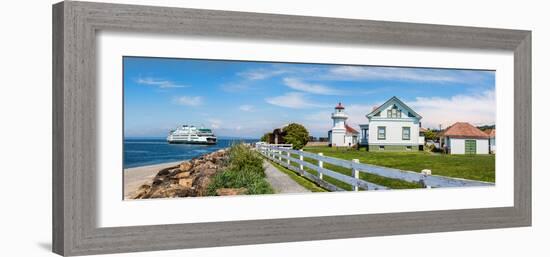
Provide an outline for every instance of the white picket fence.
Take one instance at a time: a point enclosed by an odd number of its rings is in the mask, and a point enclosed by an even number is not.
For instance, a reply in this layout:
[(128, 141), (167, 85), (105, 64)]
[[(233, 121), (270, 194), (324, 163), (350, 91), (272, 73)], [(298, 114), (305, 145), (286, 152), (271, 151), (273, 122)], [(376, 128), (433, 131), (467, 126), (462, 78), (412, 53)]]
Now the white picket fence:
[[(409, 182), (418, 183), (424, 187), (429, 188), (452, 187), (465, 187), (494, 186), (494, 183), (440, 176), (396, 169), (361, 163), (356, 159), (351, 161), (325, 156), (321, 153), (316, 154), (292, 149), (292, 145), (256, 144), (256, 150), (269, 159), (287, 168), (296, 172), (330, 191), (345, 191), (345, 190), (324, 180), (323, 175), (328, 176), (352, 186), (355, 191), (362, 189), (367, 190), (385, 190), (390, 188), (360, 179), (359, 174), (362, 173), (372, 174), (388, 178), (402, 180)], [(338, 166), (352, 170), (352, 177), (329, 169), (324, 167), (325, 162)], [(303, 168), (306, 167), (317, 172), (318, 176), (311, 174)], [(304, 158), (314, 159), (318, 164), (315, 164), (305, 161)]]

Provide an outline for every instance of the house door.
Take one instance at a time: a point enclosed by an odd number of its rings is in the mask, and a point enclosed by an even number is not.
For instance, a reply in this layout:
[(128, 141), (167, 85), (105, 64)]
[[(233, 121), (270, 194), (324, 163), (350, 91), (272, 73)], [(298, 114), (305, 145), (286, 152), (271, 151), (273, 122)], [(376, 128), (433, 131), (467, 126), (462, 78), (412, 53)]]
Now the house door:
[(476, 140), (465, 140), (465, 154), (476, 154)]

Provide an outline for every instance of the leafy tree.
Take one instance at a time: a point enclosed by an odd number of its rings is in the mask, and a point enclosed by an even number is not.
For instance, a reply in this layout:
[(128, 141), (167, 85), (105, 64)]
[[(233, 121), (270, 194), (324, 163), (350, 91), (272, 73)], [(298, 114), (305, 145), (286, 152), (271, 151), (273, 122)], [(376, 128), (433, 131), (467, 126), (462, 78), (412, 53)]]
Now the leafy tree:
[(270, 138), (272, 133), (266, 133), (261, 137), (260, 141), (263, 142), (269, 143)]
[(283, 129), (283, 131), (285, 135), (283, 138), (285, 142), (285, 143), (293, 145), (293, 149), (300, 149), (304, 147), (307, 143), (309, 139), (309, 133), (305, 127), (303, 125), (295, 123), (291, 123)]
[(424, 133), (425, 139), (430, 140), (435, 140), (436, 138), (436, 134), (435, 132), (431, 130), (428, 130)]

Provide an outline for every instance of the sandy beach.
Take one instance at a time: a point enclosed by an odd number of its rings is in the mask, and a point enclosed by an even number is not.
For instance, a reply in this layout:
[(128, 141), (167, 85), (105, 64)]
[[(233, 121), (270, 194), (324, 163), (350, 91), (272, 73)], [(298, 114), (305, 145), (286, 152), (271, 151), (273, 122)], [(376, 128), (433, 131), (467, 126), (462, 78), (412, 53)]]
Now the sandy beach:
[(182, 161), (172, 162), (153, 165), (124, 169), (124, 199), (128, 199), (137, 188), (143, 184), (152, 182), (153, 179), (159, 170), (170, 167), (178, 166)]

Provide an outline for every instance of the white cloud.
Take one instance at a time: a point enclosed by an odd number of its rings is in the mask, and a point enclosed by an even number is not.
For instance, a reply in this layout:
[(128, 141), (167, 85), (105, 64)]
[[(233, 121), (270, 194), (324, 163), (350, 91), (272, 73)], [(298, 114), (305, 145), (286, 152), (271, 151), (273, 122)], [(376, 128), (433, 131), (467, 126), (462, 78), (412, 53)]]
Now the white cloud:
[(210, 127), (213, 129), (219, 129), (221, 126), (223, 122), (221, 120), (217, 119), (208, 119), (206, 120), (210, 123)]
[(327, 75), (323, 76), (324, 79), (339, 80), (394, 80), (409, 81), (424, 82), (447, 83), (457, 83), (478, 84), (483, 82), (483, 80), (487, 78), (483, 76), (486, 72), (479, 71), (459, 70), (430, 69), (416, 68), (390, 67), (376, 67), (354, 66), (338, 66), (328, 70)]
[(289, 71), (281, 69), (251, 69), (253, 70), (249, 70), (242, 72), (238, 73), (237, 75), (249, 80), (262, 80), (270, 78), (274, 76), (281, 75), (289, 72)]
[(435, 97), (417, 97), (415, 101), (406, 103), (423, 117), (422, 122), (423, 127), (434, 128), (438, 128), (440, 123), (444, 128), (458, 122), (468, 122), (474, 125), (486, 125), (495, 123), (496, 113), (496, 103), (494, 91), (487, 91), (472, 95), (456, 95), (449, 98)]
[(343, 94), (343, 92), (326, 86), (324, 85), (307, 83), (300, 80), (301, 79), (293, 78), (284, 78), (283, 81), (285, 85), (295, 90), (314, 94), (327, 95), (339, 95)]
[(188, 106), (198, 106), (202, 104), (203, 102), (203, 98), (200, 96), (180, 96), (182, 97), (177, 97), (174, 101), (176, 104)]
[(283, 95), (274, 97), (266, 98), (265, 101), (270, 104), (278, 106), (283, 107), (298, 109), (311, 108), (318, 107), (322, 107), (322, 105), (311, 102), (309, 100), (305, 94), (298, 92), (290, 92)]
[(135, 81), (139, 84), (156, 87), (163, 89), (170, 88), (182, 88), (189, 87), (188, 85), (178, 84), (175, 83), (171, 81), (167, 80), (158, 79), (150, 77), (145, 77), (147, 78), (139, 78)]
[(250, 112), (254, 110), (252, 109), (254, 109), (252, 105), (241, 105), (240, 107), (239, 105), (239, 110), (247, 112)]
[(286, 64), (274, 64), (269, 68), (262, 68), (250, 69), (237, 73), (237, 75), (251, 81), (256, 80), (263, 80), (278, 76), (289, 74), (313, 74), (317, 72), (321, 71), (321, 69), (316, 67), (297, 67), (293, 65), (289, 66)]

